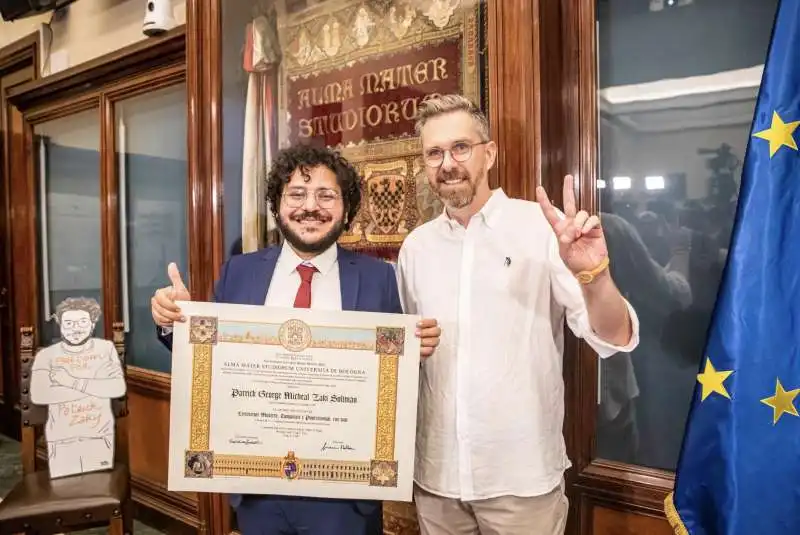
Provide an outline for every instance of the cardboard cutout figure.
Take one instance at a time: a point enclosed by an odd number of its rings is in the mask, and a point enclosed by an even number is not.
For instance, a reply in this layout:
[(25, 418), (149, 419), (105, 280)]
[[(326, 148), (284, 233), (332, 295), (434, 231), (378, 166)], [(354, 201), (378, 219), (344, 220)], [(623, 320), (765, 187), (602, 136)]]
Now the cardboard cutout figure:
[(61, 341), (38, 351), (32, 367), (31, 399), (36, 405), (48, 405), (48, 418), (45, 428), (51, 479), (113, 468), (115, 440), (115, 428), (111, 400), (125, 395), (126, 387), (119, 356), (113, 342), (91, 336), (101, 313), (100, 305), (92, 298), (68, 298), (58, 305), (54, 317), (60, 327)]

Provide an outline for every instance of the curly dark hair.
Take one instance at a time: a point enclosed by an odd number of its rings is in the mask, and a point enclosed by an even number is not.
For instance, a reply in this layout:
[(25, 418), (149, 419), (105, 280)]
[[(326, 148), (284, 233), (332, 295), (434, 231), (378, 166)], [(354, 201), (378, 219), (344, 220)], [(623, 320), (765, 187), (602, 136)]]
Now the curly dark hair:
[(61, 302), (56, 308), (55, 313), (51, 316), (59, 324), (64, 313), (68, 311), (78, 310), (87, 312), (90, 316), (90, 318), (93, 323), (97, 322), (101, 314), (101, 308), (99, 304), (95, 299), (82, 297), (78, 298), (68, 297)]
[(303, 174), (307, 174), (309, 169), (322, 165), (331, 170), (337, 176), (337, 182), (341, 189), (345, 212), (344, 227), (348, 231), (359, 210), (361, 199), (361, 179), (354, 166), (343, 157), (339, 152), (328, 148), (301, 144), (281, 150), (276, 157), (268, 174), (266, 197), (273, 216), (279, 218), (278, 212), (284, 187), (290, 180), (294, 172), (299, 168)]

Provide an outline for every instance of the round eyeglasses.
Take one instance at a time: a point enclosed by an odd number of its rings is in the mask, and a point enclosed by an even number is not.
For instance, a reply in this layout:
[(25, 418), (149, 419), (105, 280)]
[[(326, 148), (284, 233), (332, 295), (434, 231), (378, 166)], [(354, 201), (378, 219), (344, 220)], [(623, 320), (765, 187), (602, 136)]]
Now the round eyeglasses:
[[(340, 198), (338, 193), (329, 189), (318, 189), (313, 192), (317, 205), (321, 208), (327, 209), (333, 207)], [(292, 208), (300, 208), (305, 204), (309, 192), (305, 189), (294, 189), (283, 193), (283, 196), (287, 205)]]
[(488, 140), (474, 143), (464, 141), (453, 144), (450, 149), (432, 148), (424, 152), (424, 160), (427, 166), (436, 168), (441, 166), (444, 162), (445, 154), (449, 152), (453, 160), (460, 163), (467, 161), (471, 157), (473, 146), (483, 145), (489, 142)]

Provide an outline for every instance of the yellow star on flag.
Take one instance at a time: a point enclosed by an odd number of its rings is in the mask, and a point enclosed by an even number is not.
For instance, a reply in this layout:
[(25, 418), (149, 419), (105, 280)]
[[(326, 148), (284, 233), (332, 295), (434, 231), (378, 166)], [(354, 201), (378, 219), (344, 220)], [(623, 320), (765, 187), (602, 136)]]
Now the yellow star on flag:
[(794, 398), (800, 393), (800, 389), (785, 391), (779, 379), (776, 382), (776, 388), (774, 396), (762, 399), (761, 402), (773, 408), (773, 424), (776, 424), (782, 415), (787, 413), (798, 417), (798, 413), (794, 403)]
[(786, 146), (794, 150), (798, 150), (798, 147), (792, 134), (800, 123), (800, 121), (785, 123), (778, 114), (777, 111), (774, 111), (770, 128), (753, 134), (753, 136), (769, 141), (770, 158), (778, 151), (781, 146)]
[(724, 371), (717, 371), (714, 367), (709, 357), (707, 357), (703, 373), (697, 375), (698, 380), (702, 386), (702, 396), (701, 401), (704, 401), (710, 394), (715, 392), (729, 399), (731, 399), (723, 382), (734, 372), (732, 370)]

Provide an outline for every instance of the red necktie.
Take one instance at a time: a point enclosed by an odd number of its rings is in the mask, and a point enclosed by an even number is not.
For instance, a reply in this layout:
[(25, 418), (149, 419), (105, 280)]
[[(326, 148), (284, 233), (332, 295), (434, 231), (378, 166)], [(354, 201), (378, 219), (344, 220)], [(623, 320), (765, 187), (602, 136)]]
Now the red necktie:
[(296, 269), (300, 276), (301, 280), (294, 303), (294, 308), (310, 308), (311, 302), (311, 284), (313, 276), (317, 269), (313, 265), (299, 264)]

